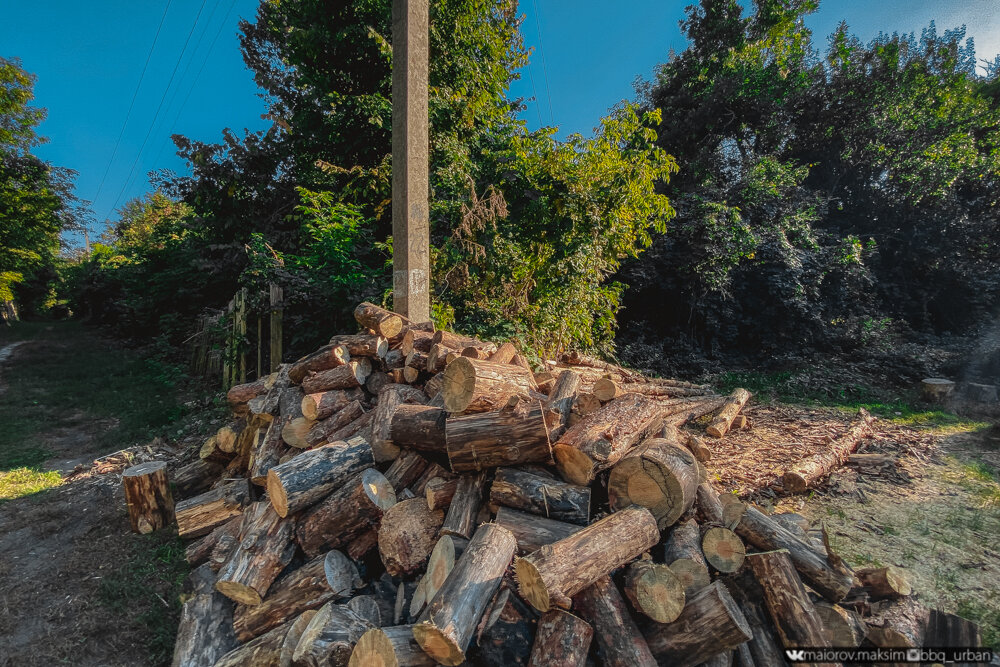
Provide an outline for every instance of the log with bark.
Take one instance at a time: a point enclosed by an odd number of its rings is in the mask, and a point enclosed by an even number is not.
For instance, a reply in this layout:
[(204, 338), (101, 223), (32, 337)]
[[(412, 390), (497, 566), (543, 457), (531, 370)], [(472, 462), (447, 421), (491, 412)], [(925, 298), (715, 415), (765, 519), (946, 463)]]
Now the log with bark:
[(865, 568), (855, 571), (855, 575), (858, 581), (865, 590), (871, 600), (875, 601), (887, 599), (897, 599), (901, 597), (910, 595), (912, 591), (910, 584), (905, 574), (899, 569), (893, 566), (887, 566), (879, 568)]
[(679, 616), (685, 604), (685, 590), (683, 582), (667, 565), (654, 563), (649, 559), (640, 559), (628, 565), (623, 576), (623, 590), (634, 608), (656, 622), (665, 623), (671, 622)]
[(830, 647), (829, 642), (816, 610), (803, 585), (786, 550), (779, 550), (763, 553), (757, 553), (747, 556), (747, 562), (763, 591), (765, 605), (785, 649), (809, 647)]
[(391, 339), (401, 332), (405, 321), (404, 317), (368, 302), (363, 302), (356, 307), (354, 314), (355, 319), (361, 327), (368, 329), (387, 339)]
[(295, 523), (278, 515), (267, 501), (259, 501), (250, 505), (244, 514), (241, 524), (237, 547), (220, 571), (215, 585), (217, 590), (236, 602), (249, 605), (259, 605), (271, 585), (294, 555), (295, 548), (292, 539)]
[(518, 366), (471, 359), (467, 357), (460, 357), (449, 364), (445, 370), (444, 385), (441, 391), (445, 409), (452, 413), (473, 412), (481, 412), (499, 409), (506, 405), (511, 397), (525, 394), (535, 389), (532, 374)]
[(526, 556), (518, 558), (515, 567), (521, 596), (539, 611), (547, 611), (553, 606), (569, 608), (571, 596), (590, 585), (598, 578), (625, 564), (649, 549), (660, 540), (655, 518), (647, 509), (635, 505), (610, 515), (555, 543), (544, 546)]
[(267, 472), (273, 467), (278, 465), (287, 448), (282, 438), (283, 420), (272, 420), (255, 445), (251, 454), (249, 467), (249, 476), (252, 483), (262, 487), (266, 486)]
[(723, 573), (729, 573), (736, 572), (743, 565), (746, 553), (745, 546), (742, 541), (734, 532), (727, 528), (719, 526), (712, 526), (705, 530), (702, 536), (702, 551), (707, 562), (717, 571)]
[(782, 481), (785, 490), (795, 493), (804, 491), (828, 474), (834, 468), (845, 463), (858, 446), (862, 438), (870, 433), (871, 425), (876, 419), (861, 407), (858, 419), (845, 434), (835, 440), (822, 452), (804, 459), (783, 474)]
[(261, 603), (257, 605), (241, 605), (236, 608), (232, 625), (239, 641), (246, 642), (298, 616), (305, 611), (318, 608), (329, 601), (350, 597), (353, 591), (361, 587), (362, 583), (355, 565), (340, 552), (333, 551), (315, 558), (299, 568), (275, 581)]
[(578, 485), (587, 485), (593, 480), (597, 473), (614, 465), (632, 448), (663, 427), (663, 409), (656, 401), (640, 395), (630, 394), (610, 402), (586, 420), (571, 427), (560, 437), (554, 448), (555, 457), (560, 473), (566, 480)]
[(467, 661), (486, 667), (526, 666), (530, 658), (532, 643), (536, 633), (537, 621), (537, 613), (522, 601), (512, 590), (513, 583), (505, 579), (477, 628), (475, 639), (476, 649), (470, 649), (470, 655)]
[(366, 596), (361, 596), (346, 604), (327, 603), (318, 609), (302, 634), (294, 651), (292, 661), (294, 665), (305, 667), (342, 667), (347, 665), (356, 644), (364, 634), (380, 625), (377, 609), (373, 612), (353, 602)]
[(397, 450), (402, 447), (430, 453), (443, 454), (446, 450), (446, 424), (447, 412), (439, 407), (416, 404), (402, 404), (395, 409), (387, 429), (387, 441)]
[(352, 358), (358, 358), (362, 357), (377, 360), (384, 358), (390, 348), (387, 338), (378, 335), (364, 334), (340, 334), (334, 336), (327, 342), (331, 345), (340, 345), (347, 349)]
[(122, 481), (129, 519), (132, 531), (141, 534), (147, 534), (170, 525), (174, 520), (174, 505), (167, 474), (167, 464), (163, 461), (151, 461), (133, 466), (125, 470), (122, 475)]
[(543, 405), (534, 400), (520, 400), (516, 398), (500, 410), (476, 413), (447, 419), (445, 426), (445, 438), (449, 463), (452, 472), (471, 472), (504, 465), (515, 465), (523, 463), (551, 463), (552, 451), (545, 422)]
[(578, 395), (581, 380), (579, 374), (572, 371), (568, 370), (560, 372), (548, 393), (548, 398), (545, 403), (546, 413), (545, 417), (550, 439), (557, 440), (565, 431), (569, 424), (571, 414)]
[(425, 572), (418, 583), (410, 602), (409, 611), (411, 617), (416, 618), (441, 587), (453, 568), (467, 541), (447, 535), (442, 535), (438, 540), (433, 549), (429, 558)]
[(183, 538), (192, 538), (207, 534), (233, 517), (241, 514), (250, 499), (249, 485), (245, 479), (237, 479), (199, 495), (177, 503), (175, 510), (179, 536)]
[(447, 479), (442, 477), (435, 477), (427, 481), (425, 488), (425, 496), (429, 510), (447, 510), (456, 492), (460, 478)]
[(629, 452), (612, 468), (608, 483), (609, 504), (615, 510), (635, 504), (647, 507), (656, 518), (661, 530), (674, 524), (695, 502), (698, 483), (698, 464), (692, 453), (680, 444), (679, 437), (674, 427), (666, 427), (666, 438), (650, 438)]
[(441, 534), (455, 536), (467, 539), (471, 538), (476, 528), (475, 521), (481, 505), (485, 480), (484, 473), (460, 476), (455, 493), (450, 504), (441, 529)]
[(645, 634), (650, 650), (659, 664), (680, 667), (692, 667), (723, 652), (729, 651), (752, 638), (751, 628), (733, 598), (721, 582), (716, 581), (697, 592), (689, 599), (679, 617), (670, 624), (653, 624)]
[(238, 414), (243, 414), (249, 411), (247, 405), (249, 401), (268, 392), (274, 384), (277, 379), (277, 374), (274, 373), (250, 382), (233, 386), (227, 391), (226, 396), (227, 401), (232, 411)]
[(738, 388), (728, 397), (719, 411), (706, 429), (707, 434), (715, 438), (722, 438), (730, 428), (734, 419), (743, 408), (752, 395), (746, 389)]
[(345, 549), (352, 558), (360, 558), (369, 547), (375, 545), (372, 539), (360, 540), (366, 533), (377, 530), (383, 514), (396, 503), (396, 492), (383, 474), (374, 469), (369, 468), (356, 475), (300, 517), (297, 523), (296, 538), (299, 545), (308, 556), (315, 556), (329, 549)]
[(267, 485), (268, 497), (278, 514), (283, 517), (311, 506), (342, 485), (351, 477), (366, 469), (374, 466), (374, 460), (369, 443), (360, 437), (347, 442), (336, 442), (306, 451), (292, 459), (268, 470)]
[(591, 491), (589, 487), (573, 485), (513, 468), (498, 468), (491, 489), (490, 499), (493, 504), (506, 506), (558, 520), (583, 525), (589, 524)]
[(288, 370), (288, 377), (294, 384), (301, 384), (309, 374), (325, 371), (350, 363), (352, 356), (347, 347), (343, 345), (330, 343), (324, 346), (318, 350), (303, 357), (291, 364)]
[(673, 530), (665, 543), (664, 552), (664, 561), (679, 579), (685, 591), (686, 596), (690, 598), (703, 588), (709, 584), (711, 580), (707, 564), (701, 546), (701, 539), (699, 526), (693, 518), (677, 525)]
[(399, 492), (413, 484), (425, 471), (430, 463), (416, 452), (406, 450), (401, 453), (384, 473), (387, 480), (397, 493), (397, 501)]
[(369, 630), (358, 640), (348, 663), (348, 667), (434, 667), (437, 663), (433, 658), (422, 650), (413, 635), (412, 625), (399, 625)]
[(296, 621), (289, 621), (284, 624), (275, 628), (256, 638), (231, 650), (216, 662), (214, 667), (270, 667), (280, 664), (282, 650), (286, 640)]
[(870, 617), (864, 619), (867, 626), (867, 640), (876, 646), (884, 648), (916, 648), (926, 646), (925, 639), (930, 619), (930, 610), (911, 597), (904, 597), (884, 604)]
[[(820, 625), (823, 630), (828, 646), (857, 648), (865, 638), (866, 632), (864, 623), (860, 615), (856, 612), (825, 601), (819, 600), (814, 603), (815, 612)], [(936, 646), (942, 644), (930, 644)]]
[[(210, 533), (191, 543), (185, 548), (185, 559), (191, 567), (196, 567), (207, 561), (217, 571), (222, 563), (217, 563), (210, 559), (220, 541), (233, 544), (238, 536), (242, 515), (237, 515), (232, 517), (227, 521), (213, 529)], [(228, 553), (225, 553), (225, 560), (228, 560)]]
[(303, 417), (309, 420), (316, 421), (324, 420), (331, 416), (353, 401), (362, 401), (366, 398), (364, 391), (358, 387), (351, 389), (337, 389), (311, 394), (305, 394), (302, 399), (300, 409)]
[(223, 656), (238, 644), (232, 625), (233, 613), (233, 602), (214, 590), (215, 574), (207, 563), (193, 570), (187, 581), (191, 584), (191, 597), (182, 605), (171, 667), (212, 667)]
[(511, 531), (515, 535), (519, 553), (524, 554), (533, 552), (545, 545), (552, 544), (582, 530), (581, 526), (567, 523), (523, 512), (502, 506), (497, 509), (495, 522)]
[(537, 624), (537, 630), (528, 665), (532, 667), (581, 667), (585, 665), (594, 630), (590, 623), (568, 612), (558, 609), (553, 609), (542, 615)]
[(838, 558), (829, 556), (825, 558), (814, 550), (811, 545), (798, 538), (778, 523), (755, 508), (747, 507), (734, 531), (747, 543), (763, 551), (787, 550), (794, 566), (806, 584), (830, 602), (839, 602), (850, 590), (854, 581), (854, 573)]
[(170, 477), (170, 482), (175, 496), (183, 498), (208, 490), (219, 477), (224, 468), (221, 464), (198, 459), (177, 469)]
[(394, 415), (401, 405), (408, 404), (422, 405), (427, 399), (423, 392), (413, 387), (399, 384), (389, 384), (382, 388), (378, 395), (378, 399), (373, 420), (371, 445), (376, 461), (380, 463), (393, 460), (399, 455), (400, 447), (392, 440), (391, 427)]
[(411, 575), (423, 569), (436, 543), (438, 534), (444, 519), (444, 514), (440, 510), (430, 511), (424, 497), (418, 497), (398, 502), (384, 513), (378, 533), (378, 546), (382, 561), (391, 576), (406, 576)]
[(414, 637), (423, 650), (443, 665), (459, 665), (465, 660), (465, 654), (480, 619), (498, 588), (516, 549), (516, 541), (512, 533), (496, 524), (485, 524), (480, 527), (439, 591), (430, 602), (413, 629)]
[(404, 358), (415, 350), (426, 354), (434, 344), (433, 340), (434, 332), (421, 330), (414, 328), (408, 328), (403, 334), (399, 349)]
[(608, 667), (655, 667), (657, 663), (651, 652), (646, 640), (628, 610), (624, 600), (609, 576), (602, 576), (592, 584), (575, 595), (573, 599), (573, 608), (581, 617), (592, 625), (597, 643), (602, 664)]

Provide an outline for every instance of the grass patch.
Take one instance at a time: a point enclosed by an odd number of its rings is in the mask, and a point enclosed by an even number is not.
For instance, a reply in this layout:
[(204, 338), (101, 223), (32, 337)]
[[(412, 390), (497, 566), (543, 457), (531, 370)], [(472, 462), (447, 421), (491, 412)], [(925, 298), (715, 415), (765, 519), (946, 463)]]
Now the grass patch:
[(978, 600), (967, 600), (959, 603), (956, 614), (979, 624), (982, 635), (983, 645), (996, 651), (1000, 650), (1000, 611), (990, 607)]
[[(181, 374), (178, 369), (157, 359), (145, 359), (130, 351), (115, 348), (107, 341), (77, 322), (19, 323), (4, 332), (3, 343), (15, 340), (30, 341), (15, 351), (13, 361), (5, 365), (2, 376), (7, 389), (0, 397), (0, 420), (5, 426), (0, 432), (0, 471), (39, 466), (53, 454), (45, 446), (45, 435), (55, 429), (71, 434), (74, 429), (86, 429), (91, 436), (88, 445), (91, 449), (114, 451), (151, 438), (183, 415), (176, 386)], [(102, 428), (94, 429), (94, 421), (101, 422)]]
[(118, 618), (131, 625), (145, 635), (150, 659), (149, 664), (167, 664), (172, 656), (181, 607), (179, 598), (183, 582), (189, 571), (184, 555), (184, 545), (177, 536), (166, 530), (143, 536), (135, 536), (131, 557), (116, 571), (102, 579), (98, 592), (98, 601)]
[(0, 501), (13, 499), (32, 494), (58, 486), (62, 483), (62, 476), (57, 472), (45, 472), (26, 467), (22, 467), (0, 473)]

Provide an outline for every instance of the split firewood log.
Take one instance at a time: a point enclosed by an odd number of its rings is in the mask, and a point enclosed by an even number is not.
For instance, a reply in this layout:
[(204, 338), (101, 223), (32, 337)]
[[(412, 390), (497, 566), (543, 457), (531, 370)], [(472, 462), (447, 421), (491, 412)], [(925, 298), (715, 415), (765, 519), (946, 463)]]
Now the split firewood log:
[(545, 403), (545, 418), (550, 440), (558, 440), (568, 427), (572, 409), (575, 404), (580, 385), (580, 375), (568, 370), (562, 372), (556, 377), (552, 386), (548, 393), (548, 398)]
[[(369, 468), (354, 476), (319, 503), (308, 510), (297, 522), (296, 537), (299, 545), (307, 555), (314, 556), (328, 549), (345, 549), (352, 558), (359, 558), (365, 553), (352, 548), (358, 538), (370, 531), (377, 530), (382, 514), (396, 503), (395, 491), (384, 475), (373, 468)], [(375, 544), (369, 540), (363, 544), (367, 546)]]
[(352, 356), (347, 347), (343, 345), (330, 343), (310, 354), (306, 355), (290, 365), (288, 376), (291, 381), (296, 384), (301, 384), (306, 376), (310, 374), (329, 370), (346, 364), (351, 361)]
[(750, 398), (751, 394), (746, 390), (738, 387), (730, 396), (706, 429), (706, 433), (715, 438), (720, 438), (724, 436), (731, 426), (734, 419)]
[(427, 400), (425, 394), (417, 388), (399, 384), (388, 384), (380, 391), (373, 421), (372, 432), (372, 450), (378, 463), (394, 460), (399, 454), (400, 448), (392, 438), (391, 428), (394, 415), (401, 405), (408, 404), (423, 405)]
[(366, 398), (364, 391), (358, 388), (342, 390), (333, 390), (311, 394), (305, 394), (302, 399), (300, 409), (302, 416), (309, 420), (320, 421), (327, 419), (353, 401), (362, 401)]
[(625, 594), (634, 608), (658, 623), (668, 623), (673, 621), (680, 615), (685, 603), (685, 589), (681, 580), (667, 565), (655, 563), (648, 559), (640, 559), (628, 565), (623, 576), (623, 587)]
[(425, 495), (429, 509), (434, 510), (447, 510), (456, 492), (460, 478), (447, 479), (440, 477), (435, 477), (427, 481), (425, 488)]
[(876, 420), (862, 407), (859, 411), (859, 419), (848, 430), (845, 434), (835, 440), (822, 452), (806, 458), (784, 473), (782, 480), (785, 490), (792, 492), (803, 492), (827, 474), (834, 468), (846, 462), (850, 455), (858, 446), (861, 439), (870, 433), (871, 424)]
[(426, 501), (422, 496), (398, 502), (384, 513), (378, 533), (378, 546), (382, 561), (391, 576), (407, 576), (423, 569), (437, 541), (437, 536), (444, 519), (444, 513), (438, 510), (432, 511), (428, 509)]
[[(238, 536), (242, 514), (231, 517), (228, 521), (218, 526), (206, 535), (189, 544), (185, 550), (185, 559), (190, 566), (197, 567), (209, 560), (220, 541), (224, 541), (234, 543)], [(222, 563), (209, 562), (213, 569), (217, 571)], [(225, 559), (228, 560), (228, 552)]]
[(900, 570), (892, 566), (877, 568), (865, 568), (855, 571), (855, 576), (867, 593), (872, 601), (888, 599), (897, 599), (911, 594), (912, 590), (905, 574)]
[(491, 489), (490, 501), (496, 505), (503, 505), (555, 519), (585, 525), (589, 524), (591, 491), (589, 487), (573, 485), (513, 468), (498, 468)]
[(199, 450), (199, 459), (211, 463), (228, 464), (234, 457), (233, 453), (223, 451), (218, 442), (217, 435), (213, 434), (203, 444)]
[(736, 603), (721, 582), (716, 581), (696, 593), (689, 599), (680, 615), (674, 622), (666, 624), (653, 624), (645, 634), (649, 647), (659, 664), (681, 667), (693, 667), (716, 655), (730, 650), (752, 638), (751, 629)]
[(445, 409), (452, 413), (473, 412), (482, 412), (502, 408), (513, 396), (526, 395), (535, 388), (532, 374), (518, 366), (471, 359), (467, 357), (458, 357), (445, 368), (444, 385), (441, 391)]
[(370, 329), (386, 339), (391, 339), (401, 332), (405, 318), (400, 315), (384, 309), (368, 302), (363, 302), (357, 306), (354, 312), (355, 319), (362, 328)]
[(608, 482), (609, 503), (614, 510), (636, 504), (647, 507), (656, 518), (661, 530), (674, 524), (695, 502), (698, 483), (698, 464), (692, 453), (679, 443), (679, 437), (674, 427), (666, 427), (666, 437), (648, 439), (623, 456), (611, 471)]
[(319, 608), (328, 601), (349, 598), (362, 584), (357, 568), (345, 555), (337, 551), (331, 551), (316, 558), (274, 582), (260, 605), (238, 605), (231, 624), (240, 642), (246, 642), (298, 616), (307, 610)]
[(170, 525), (174, 521), (175, 507), (167, 475), (167, 464), (163, 461), (150, 461), (127, 468), (122, 475), (122, 483), (132, 532), (147, 534)]
[(420, 477), (429, 465), (428, 461), (417, 453), (409, 450), (403, 450), (384, 473), (387, 480), (393, 487), (397, 494), (408, 487)]
[(461, 557), (439, 591), (430, 602), (413, 629), (414, 636), (421, 648), (440, 663), (446, 665), (460, 665), (465, 659), (465, 654), (479, 621), (497, 590), (516, 550), (516, 540), (510, 532), (495, 524), (484, 524), (478, 529)]
[[(359, 401), (355, 400), (348, 403), (325, 420), (318, 422), (309, 422), (295, 434), (290, 438), (288, 433), (289, 427), (282, 430), (283, 439), (286, 443), (297, 448), (308, 448), (332, 442), (331, 437), (341, 429), (361, 418), (365, 410)], [(290, 427), (299, 420), (295, 419), (290, 423)], [(299, 433), (304, 430), (304, 434)]]
[[(305, 667), (343, 667), (347, 665), (356, 644), (364, 634), (380, 625), (377, 608), (360, 608), (353, 600), (346, 604), (327, 603), (320, 608), (312, 618), (301, 636), (293, 654), (293, 664)], [(361, 596), (357, 600), (361, 598), (371, 601), (371, 597)]]
[(280, 402), (280, 398), (284, 390), (288, 388), (292, 383), (289, 377), (290, 364), (281, 364), (278, 370), (275, 374), (275, 380), (268, 392), (248, 402), (248, 407), (251, 413), (258, 414), (269, 414), (273, 416), (278, 414)]
[(175, 510), (179, 536), (183, 538), (192, 538), (207, 534), (233, 517), (241, 514), (250, 498), (249, 486), (246, 479), (232, 481), (199, 495), (177, 503)]
[(677, 525), (670, 534), (665, 543), (664, 554), (664, 561), (680, 581), (685, 591), (687, 598), (691, 598), (700, 590), (709, 584), (711, 580), (706, 560), (702, 551), (699, 526), (693, 518)]
[(232, 628), (233, 602), (214, 589), (215, 574), (207, 564), (194, 569), (188, 579), (192, 588), (192, 595), (182, 606), (171, 667), (211, 667), (223, 656), (238, 644)]
[(228, 561), (220, 571), (215, 585), (217, 590), (238, 603), (251, 605), (260, 604), (271, 585), (291, 559), (295, 549), (292, 541), (294, 523), (279, 516), (267, 501), (259, 501), (249, 506), (244, 515), (236, 548)]
[(593, 627), (603, 664), (609, 667), (655, 667), (657, 663), (652, 654), (645, 638), (627, 609), (627, 605), (609, 576), (602, 576), (592, 584), (575, 595), (573, 599), (573, 608)]
[(447, 535), (442, 535), (438, 540), (433, 549), (429, 558), (425, 572), (418, 583), (410, 602), (409, 613), (411, 617), (417, 617), (429, 601), (434, 597), (445, 581), (453, 568), (467, 541)]
[(627, 563), (652, 547), (660, 540), (655, 518), (646, 508), (632, 506), (609, 516), (555, 543), (544, 546), (532, 553), (517, 560), (516, 569), (520, 595), (539, 611), (546, 611), (553, 606), (569, 608), (571, 596), (590, 585), (598, 578)]
[(512, 532), (515, 536), (520, 554), (527, 554), (535, 551), (543, 546), (557, 542), (581, 530), (581, 526), (515, 510), (501, 505), (497, 510), (495, 522)]
[(663, 409), (655, 400), (636, 394), (629, 394), (607, 404), (589, 418), (569, 428), (560, 438), (554, 447), (556, 463), (563, 478), (575, 484), (586, 485), (592, 481), (597, 473), (614, 465), (634, 446), (662, 428), (663, 420)]
[(830, 647), (829, 642), (821, 622), (786, 550), (747, 555), (747, 561), (763, 591), (765, 604), (785, 649), (809, 647)]
[(704, 463), (712, 459), (712, 451), (701, 439), (694, 435), (689, 434), (684, 440), (684, 445), (690, 450), (697, 460)]
[(545, 422), (545, 408), (535, 400), (520, 400), (514, 397), (503, 409), (460, 416), (447, 419), (445, 426), (445, 436), (449, 464), (453, 472), (471, 472), (504, 465), (514, 465), (522, 463), (551, 463), (552, 451)]
[(337, 389), (347, 389), (359, 387), (363, 385), (370, 371), (356, 361), (351, 361), (347, 364), (326, 370), (308, 374), (301, 383), (302, 390), (308, 394), (312, 394)]
[(248, 405), (249, 401), (259, 396), (266, 394), (274, 384), (278, 375), (274, 373), (250, 382), (233, 386), (227, 391), (226, 398), (229, 405), (233, 412), (242, 414), (248, 412)]
[(594, 630), (590, 623), (568, 612), (558, 609), (553, 609), (542, 615), (538, 622), (537, 631), (531, 653), (529, 667), (547, 667), (553, 665), (564, 667), (581, 667), (585, 665)]
[(485, 478), (483, 472), (475, 475), (466, 475), (460, 476), (455, 493), (449, 506), (441, 530), (441, 535), (450, 535), (470, 539), (476, 529), (475, 520), (481, 505)]
[(735, 531), (744, 541), (760, 550), (767, 551), (786, 549), (794, 565), (806, 584), (830, 602), (839, 602), (850, 590), (854, 581), (854, 573), (838, 558), (829, 556), (825, 558), (819, 554), (808, 544), (795, 536), (777, 522), (752, 507), (747, 507)]
[(296, 621), (289, 621), (252, 640), (235, 648), (221, 657), (214, 667), (261, 667), (280, 664), (282, 649), (288, 636)]
[(257, 442), (250, 457), (249, 476), (252, 483), (259, 486), (266, 486), (267, 472), (273, 467), (278, 465), (287, 448), (282, 437), (283, 423), (280, 419), (272, 421)]
[(348, 667), (370, 667), (376, 665), (388, 667), (434, 667), (437, 663), (433, 658), (422, 650), (413, 636), (412, 625), (398, 625), (369, 630), (358, 641), (348, 663)]
[[(435, 374), (443, 371), (447, 365), (448, 356), (457, 351), (439, 343), (432, 345), (426, 354), (422, 370)], [(474, 350), (479, 348), (470, 348)], [(408, 362), (407, 365), (413, 365)]]
[(269, 470), (267, 481), (268, 498), (280, 517), (287, 516), (313, 505), (358, 473), (375, 465), (370, 445), (363, 438), (355, 438), (347, 442), (336, 442), (304, 452), (292, 459)]

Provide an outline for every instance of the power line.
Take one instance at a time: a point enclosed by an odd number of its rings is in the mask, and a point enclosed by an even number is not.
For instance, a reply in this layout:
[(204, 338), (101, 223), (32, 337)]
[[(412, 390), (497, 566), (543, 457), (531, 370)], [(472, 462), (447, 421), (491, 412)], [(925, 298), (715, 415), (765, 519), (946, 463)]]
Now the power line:
[(139, 91), (149, 64), (152, 55), (172, 0), (168, 0), (158, 25), (155, 36), (148, 53), (138, 82), (135, 89), (124, 121), (114, 147), (112, 155), (109, 161), (99, 186), (97, 193), (94, 198), (95, 204), (102, 191), (111, 167), (119, 149), (121, 140), (129, 120)]
[(124, 194), (131, 180), (137, 165), (155, 125), (163, 106), (165, 100), (178, 70), (204, 8), (207, 0), (203, 0), (194, 21), (192, 24), (174, 68), (162, 95), (153, 119), (146, 134), (143, 142), (130, 169), (129, 173), (117, 198), (109, 211), (108, 216), (112, 213)]
[(532, 0), (532, 5), (534, 10), (536, 29), (538, 40), (539, 53), (541, 57), (543, 68), (543, 74), (548, 103), (550, 114), (550, 122), (555, 126), (554, 116), (552, 106), (547, 72), (547, 68), (542, 45), (542, 39), (537, 4)]
[[(197, 86), (197, 83), (205, 69), (220, 37), (228, 22), (236, 3), (236, 0), (231, 0), (230, 6), (217, 31), (202, 62), (201, 66), (193, 81), (187, 94), (179, 108), (170, 127), (176, 126), (177, 123), (190, 98)], [(163, 153), (163, 148), (172, 143), (169, 134), (167, 140), (161, 147), (160, 151), (153, 163), (158, 164)]]

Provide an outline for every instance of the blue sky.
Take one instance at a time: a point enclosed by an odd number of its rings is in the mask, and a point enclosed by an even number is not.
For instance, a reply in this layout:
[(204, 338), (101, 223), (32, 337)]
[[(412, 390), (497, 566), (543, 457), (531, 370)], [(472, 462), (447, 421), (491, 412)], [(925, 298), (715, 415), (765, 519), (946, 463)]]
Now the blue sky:
[[(78, 170), (77, 195), (93, 202), (97, 232), (124, 202), (148, 190), (147, 172), (154, 169), (184, 170), (184, 164), (174, 154), (168, 137), (176, 132), (201, 141), (218, 141), (222, 127), (260, 129), (268, 124), (259, 117), (266, 111), (238, 50), (237, 20), (255, 16), (257, 0), (169, 0), (99, 0), (93, 1), (35, 0), (5, 3), (5, 21), (0, 24), (0, 56), (21, 58), (24, 68), (37, 75), (36, 104), (49, 110), (41, 131), (50, 141), (36, 152), (52, 163)], [(677, 24), (688, 1), (656, 0), (521, 0), (525, 41), (535, 49), (531, 63), (511, 92), (530, 99), (525, 117), (530, 126), (557, 125), (562, 136), (572, 132), (588, 133), (616, 102), (632, 97), (632, 82), (637, 76), (648, 77), (671, 48), (681, 52), (685, 45)], [(940, 31), (966, 23), (982, 58), (1000, 53), (1000, 0), (826, 0), (808, 22), (820, 44), (842, 19), (864, 40), (884, 31), (918, 32), (934, 18)], [(148, 56), (149, 62), (140, 87), (135, 91)], [(135, 102), (122, 130), (134, 93)]]

